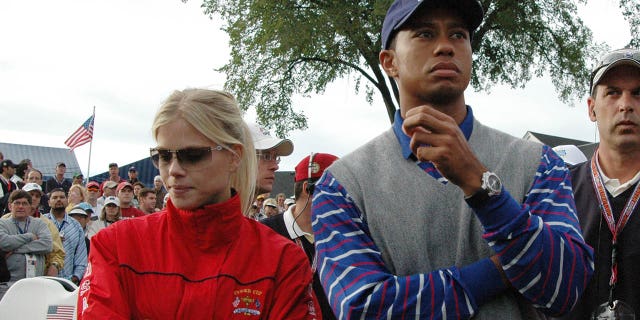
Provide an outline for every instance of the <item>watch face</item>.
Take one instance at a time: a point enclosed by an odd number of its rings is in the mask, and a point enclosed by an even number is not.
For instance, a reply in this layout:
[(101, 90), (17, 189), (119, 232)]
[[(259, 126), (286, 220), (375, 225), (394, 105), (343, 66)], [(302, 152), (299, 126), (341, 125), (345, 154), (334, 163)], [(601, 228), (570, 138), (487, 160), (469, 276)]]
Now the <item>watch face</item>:
[(501, 183), (499, 179), (496, 175), (490, 175), (488, 178), (488, 183), (490, 190), (499, 191), (501, 188)]

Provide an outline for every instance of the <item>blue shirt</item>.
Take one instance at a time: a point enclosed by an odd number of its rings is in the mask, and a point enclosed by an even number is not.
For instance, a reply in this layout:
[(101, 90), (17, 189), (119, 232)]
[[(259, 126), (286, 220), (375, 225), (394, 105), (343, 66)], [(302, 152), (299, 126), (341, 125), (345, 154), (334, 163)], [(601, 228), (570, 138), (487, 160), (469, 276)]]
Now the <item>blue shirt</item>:
[(62, 278), (70, 279), (74, 276), (81, 280), (87, 267), (87, 251), (84, 236), (84, 232), (79, 222), (65, 213), (64, 217), (60, 222), (50, 213), (44, 215), (54, 223), (58, 230), (62, 239), (63, 246), (65, 253), (65, 257), (64, 268), (60, 271), (58, 276)]

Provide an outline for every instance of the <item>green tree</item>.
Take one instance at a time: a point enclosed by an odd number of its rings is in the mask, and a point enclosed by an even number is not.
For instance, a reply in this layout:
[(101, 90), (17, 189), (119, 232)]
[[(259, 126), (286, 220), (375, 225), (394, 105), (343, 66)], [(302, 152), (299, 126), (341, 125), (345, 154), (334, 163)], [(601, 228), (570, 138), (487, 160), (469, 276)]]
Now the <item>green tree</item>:
[[(220, 69), (228, 76), (225, 88), (235, 94), (242, 108), (255, 107), (259, 122), (276, 129), (277, 136), (283, 136), (293, 129), (306, 129), (306, 119), (303, 112), (293, 111), (291, 98), (295, 94), (305, 96), (323, 93), (327, 85), (335, 80), (349, 75), (355, 82), (355, 93), (364, 92), (368, 102), (372, 103), (374, 94), (380, 94), (391, 122), (397, 106), (397, 86), (379, 67), (378, 54), (381, 48), (380, 32), (385, 13), (393, 0), (246, 0), (242, 1), (222, 0), (202, 0), (206, 15), (220, 15), (225, 23), (224, 28), (230, 38), (231, 60)], [(584, 2), (588, 0), (561, 1), (481, 0), (485, 13), (485, 20), (473, 36), (474, 68), (471, 83), (476, 90), (487, 90), (496, 84), (507, 84), (513, 87), (524, 87), (531, 78), (549, 74), (561, 100), (567, 102), (586, 93), (589, 69), (594, 59), (602, 50), (586, 50), (592, 47), (592, 34), (577, 15), (576, 2)], [(631, 13), (637, 0), (619, 0), (625, 2)], [(637, 20), (637, 16), (628, 15)]]
[(640, 0), (619, 0), (619, 5), (622, 11), (623, 16), (630, 26), (630, 31), (632, 38), (629, 44), (629, 47), (640, 48)]

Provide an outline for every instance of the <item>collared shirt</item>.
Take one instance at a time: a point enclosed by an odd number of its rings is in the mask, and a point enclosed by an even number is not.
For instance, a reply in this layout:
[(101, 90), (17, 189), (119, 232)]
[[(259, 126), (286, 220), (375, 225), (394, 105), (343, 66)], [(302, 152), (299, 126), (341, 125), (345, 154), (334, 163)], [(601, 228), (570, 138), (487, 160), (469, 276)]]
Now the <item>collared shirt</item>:
[[(410, 158), (416, 161), (419, 167), (434, 178), (443, 184), (447, 184), (448, 180), (439, 172), (431, 162), (424, 162), (417, 160), (417, 157), (413, 153), (410, 146), (411, 137), (407, 136), (402, 129), (404, 119), (401, 117), (399, 109), (395, 114), (393, 128), (395, 135), (397, 138), (402, 150), (402, 154), (405, 159), (409, 159)], [(466, 106), (467, 114), (459, 126), (467, 141), (469, 139), (473, 130), (473, 114), (472, 109)]]
[(52, 213), (47, 213), (45, 217), (49, 218), (55, 225), (59, 232), (62, 239), (64, 250), (66, 254), (65, 259), (64, 268), (60, 270), (59, 277), (63, 278), (70, 279), (75, 275), (78, 279), (82, 279), (87, 265), (87, 252), (84, 237), (84, 232), (79, 222), (65, 213), (65, 215), (61, 221), (58, 221)]
[(620, 183), (619, 179), (610, 178), (606, 176), (602, 170), (598, 159), (596, 157), (596, 162), (598, 171), (608, 192), (614, 197), (616, 197), (624, 192), (628, 189), (636, 184), (640, 179), (640, 171), (636, 173), (636, 175), (630, 180), (624, 183)]
[[(368, 183), (377, 182), (374, 177), (358, 175), (368, 171), (344, 161), (359, 160), (364, 153), (388, 145), (388, 131), (357, 151), (355, 156), (342, 159), (326, 170), (316, 185), (313, 201), (313, 225), (320, 278), (337, 315), (342, 317), (371, 318), (382, 315), (392, 318), (418, 315), (423, 318), (473, 317), (481, 306), (506, 290), (500, 274), (491, 259), (484, 258), (463, 266), (453, 265), (445, 269), (434, 269), (426, 273), (392, 274), (385, 265), (382, 252), (371, 235), (369, 221), (376, 209), (359, 207), (348, 189), (356, 184), (360, 185), (359, 193)], [(486, 232), (481, 236), (500, 257), (504, 272), (514, 287), (537, 306), (551, 313), (565, 313), (572, 307), (567, 301), (577, 300), (593, 270), (593, 251), (584, 241), (580, 233), (571, 192), (568, 170), (559, 157), (547, 146), (542, 146), (539, 164), (526, 197), (519, 203), (505, 188), (499, 196), (493, 197), (482, 207), (472, 209)], [(393, 133), (399, 144), (404, 158), (414, 162), (426, 173), (443, 184), (447, 182), (431, 163), (418, 161), (409, 146), (410, 138), (402, 130), (402, 119), (397, 111), (393, 128)], [(467, 115), (460, 125), (460, 129), (469, 141), (473, 128), (473, 114), (468, 106)], [(354, 176), (333, 176), (348, 171)], [(401, 235), (396, 243), (400, 243), (408, 235)], [(349, 183), (349, 187), (343, 185), (342, 177)], [(394, 150), (394, 146), (382, 150)], [(390, 220), (378, 219), (378, 223)], [(382, 239), (383, 245), (391, 245)], [(396, 200), (405, 200), (399, 195)], [(385, 228), (378, 224), (375, 228)]]
[(302, 230), (294, 217), (295, 205), (291, 205), (283, 214), (283, 219), (286, 227), (290, 238), (295, 239), (304, 236), (310, 243), (314, 243), (314, 238), (313, 234), (308, 233)]

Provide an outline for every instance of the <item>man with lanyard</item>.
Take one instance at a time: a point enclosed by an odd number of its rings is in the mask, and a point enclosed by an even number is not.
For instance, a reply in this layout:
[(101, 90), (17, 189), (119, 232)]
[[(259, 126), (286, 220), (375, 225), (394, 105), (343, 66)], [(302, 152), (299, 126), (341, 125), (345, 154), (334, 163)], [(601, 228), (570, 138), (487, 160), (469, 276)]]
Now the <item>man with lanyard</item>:
[(53, 221), (57, 228), (61, 237), (66, 255), (64, 265), (58, 276), (70, 280), (76, 284), (78, 284), (84, 274), (87, 264), (87, 251), (84, 238), (84, 232), (80, 223), (66, 213), (67, 200), (66, 195), (63, 189), (58, 188), (53, 190), (49, 193), (49, 205), (51, 209), (50, 213), (46, 214), (45, 217)]
[[(32, 197), (26, 191), (20, 190), (14, 190), (9, 197), (9, 207), (11, 211), (11, 217), (8, 219), (0, 219), (0, 249), (4, 252), (10, 253), (6, 256), (6, 262), (11, 275), (9, 285), (21, 279), (45, 275), (45, 255), (52, 251), (52, 240), (51, 235), (45, 223), (39, 219), (30, 217)], [(8, 286), (0, 286), (0, 299), (1, 299)]]
[(388, 11), (382, 26), (382, 49), (379, 55), (380, 67), (397, 83), (400, 107), (391, 128), (331, 165), (316, 184), (312, 207), (313, 225), (320, 278), (336, 316), (342, 319), (415, 319), (542, 319), (543, 314), (566, 314), (581, 294), (593, 271), (592, 249), (583, 241), (575, 212), (568, 169), (560, 157), (547, 146), (519, 139), (484, 125), (477, 120), (464, 95), (471, 78), (473, 56), (471, 46), (472, 35), (483, 19), (483, 8), (477, 0), (395, 0)]
[(295, 204), (291, 206), (283, 213), (260, 221), (283, 236), (292, 240), (302, 248), (306, 254), (311, 265), (314, 276), (313, 284), (312, 285), (322, 312), (322, 316), (324, 320), (336, 319), (321, 285), (317, 270), (315, 254), (313, 230), (311, 224), (311, 198), (314, 188), (314, 184), (322, 175), (325, 169), (331, 165), (338, 158), (334, 155), (323, 153), (312, 154), (304, 158), (295, 168), (295, 179), (294, 190)]
[(640, 120), (640, 50), (622, 49), (607, 53), (596, 66), (591, 75), (591, 94), (587, 101), (590, 121), (597, 123), (600, 142), (598, 148), (590, 160), (571, 168), (572, 182), (578, 215), (585, 239), (595, 250), (595, 273), (583, 296), (567, 319), (587, 319), (591, 316), (610, 316), (602, 319), (621, 319), (622, 314), (640, 316), (640, 272), (636, 271), (640, 263), (640, 221), (638, 201), (640, 197)]
[[(58, 276), (59, 271), (64, 265), (64, 260), (65, 254), (60, 236), (56, 226), (52, 221), (45, 217), (42, 217), (42, 219), (38, 219), (46, 224), (51, 234), (52, 242), (52, 251), (46, 256), (45, 275), (48, 276)], [(39, 218), (43, 215), (39, 210), (39, 206), (42, 195), (42, 189), (39, 184), (30, 182), (23, 186), (22, 190), (28, 193), (31, 197), (31, 209), (30, 216), (33, 218)], [(10, 219), (14, 215), (10, 212), (3, 216), (2, 219)]]

